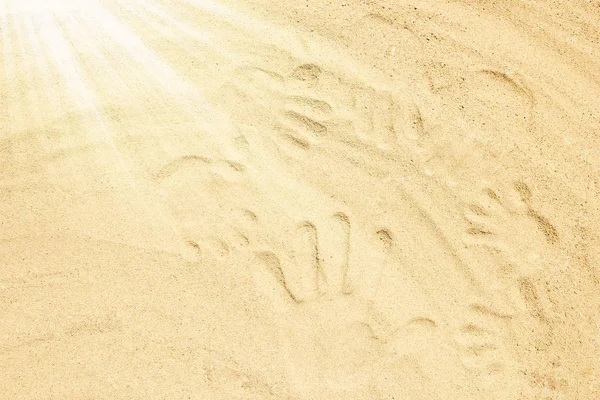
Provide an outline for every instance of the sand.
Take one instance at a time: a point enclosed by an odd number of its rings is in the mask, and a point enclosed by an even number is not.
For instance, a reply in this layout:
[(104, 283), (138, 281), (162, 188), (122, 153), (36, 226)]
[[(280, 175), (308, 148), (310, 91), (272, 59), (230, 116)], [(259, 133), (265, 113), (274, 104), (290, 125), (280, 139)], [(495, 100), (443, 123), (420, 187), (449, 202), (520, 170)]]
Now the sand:
[(0, 6), (0, 399), (508, 399), (600, 399), (600, 5), (597, 1), (521, 1), (287, 0), (4, 0)]

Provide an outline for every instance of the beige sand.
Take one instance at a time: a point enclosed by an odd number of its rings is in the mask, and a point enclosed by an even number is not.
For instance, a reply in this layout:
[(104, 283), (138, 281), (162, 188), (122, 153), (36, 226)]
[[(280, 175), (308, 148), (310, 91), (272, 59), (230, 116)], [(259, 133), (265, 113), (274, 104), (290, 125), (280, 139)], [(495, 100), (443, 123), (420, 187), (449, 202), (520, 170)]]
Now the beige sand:
[(600, 3), (588, 0), (548, 1), (260, 0), (5, 0), (0, 3), (2, 55), (0, 81), (0, 399), (600, 399), (600, 138)]

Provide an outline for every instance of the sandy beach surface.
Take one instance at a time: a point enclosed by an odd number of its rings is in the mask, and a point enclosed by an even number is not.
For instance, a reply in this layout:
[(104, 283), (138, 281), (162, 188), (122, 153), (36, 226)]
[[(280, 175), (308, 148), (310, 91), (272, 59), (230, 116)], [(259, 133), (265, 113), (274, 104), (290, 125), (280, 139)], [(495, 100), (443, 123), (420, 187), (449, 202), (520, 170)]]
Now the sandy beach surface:
[(600, 2), (588, 0), (424, 1), (386, 0), (2, 0), (0, 8), (0, 399), (82, 399), (491, 400), (592, 400), (600, 397)]

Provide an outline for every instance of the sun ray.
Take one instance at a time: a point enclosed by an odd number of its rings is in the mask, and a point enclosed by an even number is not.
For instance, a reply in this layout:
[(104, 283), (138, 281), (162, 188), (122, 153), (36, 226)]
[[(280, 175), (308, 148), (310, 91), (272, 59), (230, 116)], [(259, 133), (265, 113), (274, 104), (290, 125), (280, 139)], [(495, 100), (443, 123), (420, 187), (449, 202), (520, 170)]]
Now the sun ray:
[(103, 26), (110, 37), (121, 46), (125, 48), (134, 60), (139, 64), (138, 68), (142, 68), (164, 89), (171, 94), (173, 98), (194, 122), (198, 126), (202, 127), (219, 150), (227, 156), (235, 157), (236, 153), (228, 143), (226, 139), (234, 130), (228, 115), (213, 107), (203, 94), (200, 88), (195, 87), (179, 76), (177, 72), (147, 47), (129, 28), (122, 24), (102, 7), (97, 4), (89, 9), (98, 19), (102, 20)]
[[(60, 168), (55, 171), (52, 165), (66, 156), (74, 156), (78, 167), (71, 170), (73, 176), (61, 180), (68, 183), (71, 179), (87, 179), (97, 175), (109, 178), (111, 187), (116, 184), (114, 196), (124, 196), (135, 200), (141, 212), (150, 216), (157, 224), (172, 233), (163, 236), (162, 245), (172, 247), (164, 241), (174, 240), (174, 249), (179, 252), (182, 235), (179, 229), (166, 214), (163, 206), (149, 185), (132, 171), (131, 153), (119, 148), (118, 132), (104, 114), (104, 106), (85, 72), (85, 67), (75, 53), (76, 47), (83, 48), (95, 43), (78, 30), (74, 15), (84, 15), (91, 9), (98, 11), (98, 5), (91, 1), (81, 2), (62, 1), (53, 3), (33, 2), (26, 4), (8, 3), (1, 13), (2, 32), (3, 78), (7, 85), (11, 117), (7, 127), (35, 127), (12, 141), (28, 152), (41, 152), (32, 158), (22, 157), (28, 168), (37, 165), (37, 173), (44, 171), (49, 173), (66, 170)], [(127, 75), (114, 74), (115, 69), (98, 68), (97, 73), (114, 79), (111, 83), (137, 76), (134, 70)], [(83, 19), (84, 23), (101, 29), (107, 26), (102, 19), (111, 16), (101, 12), (92, 18)], [(87, 51), (87, 61), (96, 66), (106, 65), (108, 61), (92, 46), (96, 51)], [(65, 29), (65, 22), (71, 22), (70, 30)], [(30, 139), (37, 141), (31, 145)], [(137, 85), (135, 80), (129, 84)]]
[[(15, 116), (15, 105), (17, 97), (14, 93), (14, 82), (16, 75), (16, 67), (14, 45), (10, 32), (12, 25), (12, 16), (9, 12), (3, 14), (2, 30), (3, 44), (3, 55), (5, 76), (4, 77), (5, 81), (3, 86), (6, 91), (8, 121), (9, 126), (14, 122)], [(11, 132), (7, 132), (6, 135), (11, 135)]]
[[(104, 34), (100, 27), (83, 14), (79, 13), (66, 16), (60, 19), (60, 24), (71, 42), (74, 51), (82, 66), (82, 71), (86, 76), (87, 81), (98, 98), (105, 108), (104, 112), (110, 111), (111, 115), (105, 115), (115, 126), (121, 141), (124, 137), (134, 134), (133, 127), (127, 125), (127, 121), (122, 121), (119, 115), (125, 112), (133, 106), (138, 111), (142, 110), (147, 115), (143, 124), (144, 135), (149, 139), (165, 127), (160, 124), (161, 113), (151, 109), (154, 105), (165, 105), (164, 99), (167, 94), (153, 82), (150, 76), (136, 64), (132, 57), (111, 38)], [(155, 158), (164, 159), (175, 154), (170, 151), (173, 146), (172, 138), (168, 135), (161, 137), (160, 145), (155, 148)], [(83, 35), (86, 39), (85, 43), (78, 39)], [(163, 155), (157, 154), (162, 151)]]
[(112, 136), (99, 112), (92, 95), (88, 90), (78, 70), (77, 60), (74, 57), (69, 44), (60, 30), (55, 15), (44, 15), (39, 18), (39, 25), (42, 36), (63, 76), (68, 85), (68, 89), (70, 94), (80, 109), (90, 112), (93, 117), (94, 124), (87, 127), (90, 142), (94, 142), (98, 139), (104, 140), (111, 143), (117, 157), (119, 164), (125, 169), (127, 169), (124, 161), (114, 144)]
[[(158, 4), (150, 1), (142, 0), (138, 2), (142, 7), (148, 16), (143, 18), (150, 24), (164, 35), (168, 37), (188, 37), (201, 44), (205, 48), (210, 49), (211, 52), (225, 60), (232, 61), (235, 57), (231, 50), (225, 50), (223, 38), (217, 38), (214, 32), (205, 29), (201, 31), (193, 28), (184, 22), (180, 21), (172, 16), (170, 11)], [(136, 10), (132, 6), (130, 2), (119, 0), (119, 4), (131, 10)], [(151, 18), (158, 20), (159, 22), (152, 21)]]
[(54, 81), (52, 76), (51, 65), (40, 40), (40, 36), (36, 33), (34, 23), (31, 15), (27, 15), (24, 22), (25, 28), (25, 34), (31, 47), (31, 52), (34, 58), (33, 65), (33, 70), (36, 75), (33, 79), (35, 80), (35, 85), (36, 103), (34, 107), (35, 111), (35, 121), (40, 130), (39, 137), (44, 149), (48, 154), (60, 148), (54, 144), (55, 139), (50, 132), (50, 128), (46, 121), (42, 121), (42, 116), (47, 115), (61, 109), (61, 102), (58, 95), (62, 91), (59, 87), (59, 83)]

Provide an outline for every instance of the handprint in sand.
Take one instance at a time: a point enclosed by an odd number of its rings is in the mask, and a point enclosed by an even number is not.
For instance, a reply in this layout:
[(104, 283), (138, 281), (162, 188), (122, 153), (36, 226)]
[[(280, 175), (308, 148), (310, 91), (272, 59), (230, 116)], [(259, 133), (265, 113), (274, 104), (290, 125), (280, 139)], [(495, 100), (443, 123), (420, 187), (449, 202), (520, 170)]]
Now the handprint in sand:
[(224, 85), (216, 102), (223, 105), (237, 123), (256, 129), (261, 138), (275, 143), (279, 149), (292, 156), (306, 151), (316, 146), (338, 142), (354, 143), (359, 142), (383, 149), (388, 149), (396, 145), (396, 133), (394, 124), (402, 113), (393, 95), (389, 92), (377, 90), (362, 82), (339, 71), (335, 71), (317, 63), (305, 63), (297, 62), (286, 71), (277, 71), (248, 66), (238, 68), (233, 79)]
[[(291, 391), (302, 398), (325, 398), (329, 399), (368, 398), (384, 389), (382, 369), (388, 354), (388, 340), (375, 333), (372, 323), (373, 317), (372, 301), (377, 287), (381, 269), (386, 268), (392, 245), (392, 235), (386, 230), (379, 230), (373, 236), (374, 254), (372, 262), (363, 273), (353, 273), (350, 264), (350, 224), (346, 215), (339, 213), (333, 216), (330, 226), (331, 237), (317, 240), (317, 230), (311, 222), (304, 222), (298, 226), (293, 261), (282, 262), (273, 252), (259, 252), (256, 260), (261, 267), (256, 270), (256, 283), (275, 309), (282, 339), (282, 351), (286, 361), (286, 374)], [(412, 375), (411, 379), (424, 379), (411, 360), (407, 374)], [(389, 377), (388, 382), (398, 381)]]
[(530, 206), (531, 192), (528, 186), (522, 182), (516, 182), (503, 194), (488, 187), (478, 203), (468, 205), (465, 211), (465, 217), (469, 225), (464, 243), (468, 246), (483, 246), (500, 253), (512, 268), (518, 268), (514, 272), (519, 276), (527, 276), (533, 274), (539, 269), (552, 253), (552, 245), (556, 244), (558, 240), (557, 230), (548, 219), (541, 215)]

